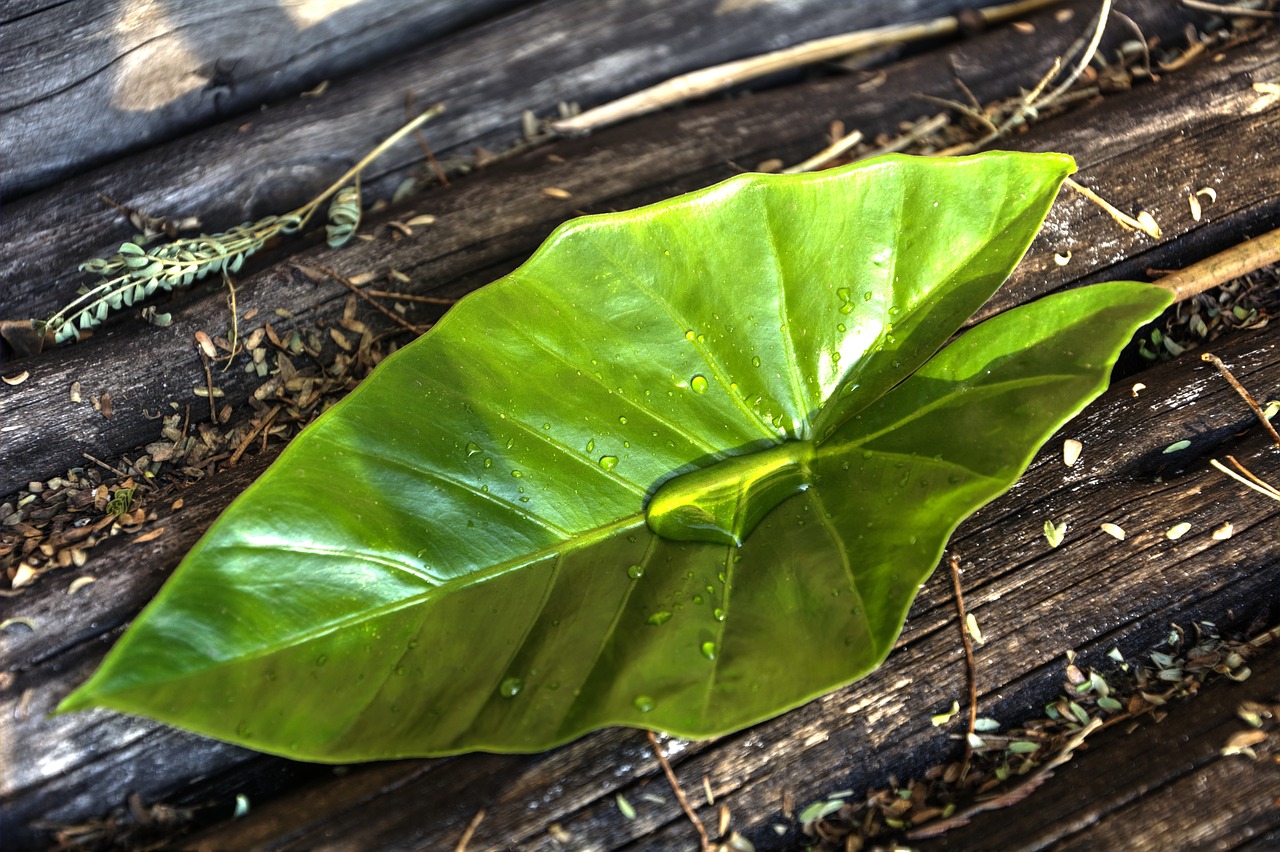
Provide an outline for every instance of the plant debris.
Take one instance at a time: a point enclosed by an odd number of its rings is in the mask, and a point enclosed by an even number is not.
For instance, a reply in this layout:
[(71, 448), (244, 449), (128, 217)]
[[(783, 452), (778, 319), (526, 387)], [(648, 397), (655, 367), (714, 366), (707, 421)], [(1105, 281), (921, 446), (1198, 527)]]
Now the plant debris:
[[(973, 752), (967, 773), (960, 758), (928, 769), (922, 777), (901, 781), (891, 776), (886, 787), (870, 790), (864, 797), (831, 795), (807, 805), (797, 816), (803, 832), (822, 850), (898, 848), (889, 844), (932, 838), (965, 823), (978, 812), (1016, 804), (1030, 794), (1097, 731), (1125, 723), (1135, 727), (1141, 719), (1161, 720), (1169, 703), (1194, 696), (1207, 681), (1221, 676), (1241, 682), (1249, 676), (1247, 656), (1275, 636), (1278, 630), (1267, 631), (1249, 642), (1222, 639), (1212, 623), (1201, 622), (1188, 629), (1172, 626), (1166, 640), (1141, 663), (1126, 663), (1116, 648), (1106, 655), (1109, 661), (1105, 671), (1081, 665), (1069, 654), (1060, 694), (1045, 706), (1043, 715), (1000, 731), (995, 720), (978, 720), (981, 734), (968, 737)], [(1253, 728), (1275, 727), (1280, 705), (1241, 704), (1240, 717)], [(1247, 731), (1225, 743), (1223, 753), (1250, 755), (1249, 749), (1269, 736)]]

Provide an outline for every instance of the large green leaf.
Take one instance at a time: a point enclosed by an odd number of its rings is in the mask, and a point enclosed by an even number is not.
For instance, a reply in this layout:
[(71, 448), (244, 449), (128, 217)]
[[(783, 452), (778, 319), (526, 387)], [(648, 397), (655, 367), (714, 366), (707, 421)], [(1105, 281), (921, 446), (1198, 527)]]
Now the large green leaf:
[(866, 674), (887, 655), (914, 596), (960, 519), (1013, 484), (1039, 444), (1104, 387), (1111, 362), (1134, 328), (1167, 305), (1166, 292), (1142, 284), (1108, 284), (1066, 293), (1002, 315), (934, 354), (1011, 271), (1035, 234), (1072, 162), (1066, 156), (999, 153), (944, 161), (889, 157), (808, 177), (744, 176), (649, 208), (569, 222), (519, 270), (464, 300), (428, 334), (396, 355), (302, 435), (206, 534), (92, 679), (64, 702), (63, 709), (108, 706), (289, 757), (334, 761), (485, 750), (537, 751), (606, 725), (640, 725), (694, 738), (718, 734), (761, 720)]

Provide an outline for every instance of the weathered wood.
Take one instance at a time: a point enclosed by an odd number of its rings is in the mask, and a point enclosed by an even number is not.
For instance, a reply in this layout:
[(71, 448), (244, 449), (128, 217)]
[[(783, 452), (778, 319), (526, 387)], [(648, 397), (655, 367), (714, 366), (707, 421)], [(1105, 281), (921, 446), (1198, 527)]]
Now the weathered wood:
[[(95, 549), (91, 566), (101, 580), (72, 598), (62, 591), (70, 577), (54, 572), (29, 593), (2, 606), (17, 616), (42, 606), (37, 632), (6, 631), (0, 666), (14, 677), (0, 695), (0, 715), (14, 720), (1, 741), (7, 842), (35, 841), (31, 819), (79, 820), (119, 806), (130, 791), (180, 804), (215, 802), (225, 816), (238, 785), (255, 772), (282, 780), (256, 788), (266, 797), (291, 786), (297, 791), (273, 802), (257, 800), (249, 818), (213, 828), (197, 839), (209, 848), (350, 846), (451, 848), (478, 807), (489, 810), (470, 848), (559, 848), (546, 830), (557, 821), (580, 848), (683, 848), (692, 837), (639, 733), (608, 730), (542, 756), (473, 756), (355, 768), (343, 778), (103, 712), (44, 719), (44, 715), (99, 659), (119, 623), (139, 607), (218, 508), (249, 480), (263, 457), (191, 489), (182, 514), (158, 510), (167, 534), (138, 546), (121, 537)], [(1171, 622), (1206, 617), (1231, 630), (1274, 605), (1268, 574), (1280, 560), (1276, 514), (1268, 503), (1203, 466), (1210, 453), (1233, 452), (1262, 477), (1280, 482), (1280, 465), (1239, 401), (1207, 364), (1184, 360), (1147, 371), (1139, 398), (1118, 385), (1068, 430), (1087, 448), (1078, 466), (1064, 470), (1051, 443), (1016, 489), (963, 524), (954, 545), (965, 558), (967, 597), (988, 638), (978, 657), (984, 713), (1012, 722), (1033, 714), (1058, 688), (1062, 651), (1074, 647), (1091, 663), (1115, 643), (1131, 656), (1156, 643)], [(888, 666), (860, 683), (737, 736), (676, 749), (677, 770), (699, 806), (702, 775), (760, 849), (783, 843), (773, 832), (784, 789), (802, 804), (840, 787), (863, 789), (890, 774), (919, 772), (953, 746), (927, 719), (963, 692), (963, 675), (947, 585), (938, 576), (925, 587)], [(846, 79), (755, 97), (748, 102), (665, 115), (644, 124), (670, 147), (634, 145), (637, 127), (557, 146), (566, 163), (550, 163), (538, 152), (438, 195), (441, 231), (480, 235), (400, 267), (428, 282), (446, 268), (464, 276), (453, 286), (467, 288), (516, 260), (566, 208), (537, 195), (542, 185), (563, 185), (590, 209), (654, 197), (726, 174), (725, 153), (804, 155), (818, 140), (824, 120), (801, 134), (780, 104), (801, 98), (833, 112), (860, 97)], [(1191, 253), (1276, 216), (1274, 184), (1278, 110), (1248, 114), (1248, 80), (1276, 77), (1275, 36), (1180, 76), (1033, 130), (1022, 143), (1074, 149), (1092, 182), (1122, 204), (1156, 209), (1159, 188), (1181, 203), (1208, 163), (1229, 163), (1242, 146), (1259, 154), (1244, 172), (1220, 172), (1219, 201), (1200, 224), (1175, 217), (1173, 199), (1156, 214), (1167, 231), (1208, 235)], [(1013, 283), (1015, 298), (1148, 262), (1145, 238), (1123, 234), (1091, 209), (1068, 202)], [(1269, 329), (1224, 344), (1218, 351), (1259, 396), (1273, 395), (1280, 339)], [(314, 315), (333, 317), (346, 291), (318, 300), (313, 287), (276, 269), (247, 283), (242, 297), (266, 311), (277, 305), (316, 305)], [(117, 326), (79, 351), (81, 376), (112, 354), (166, 346), (165, 331)], [(1122, 141), (1073, 137), (1100, 113), (1110, 120), (1136, 112), (1159, 131)], [(410, 245), (381, 242), (318, 258), (348, 274), (383, 263)], [(224, 323), (217, 294), (190, 304), (182, 347), (193, 329)], [(490, 223), (503, 192), (522, 200), (504, 236)], [(1039, 532), (1046, 517), (1071, 524), (1066, 544), (1051, 552)], [(1079, 241), (1072, 263), (1060, 269), (1049, 259), (1065, 237)], [(936, 57), (903, 65), (936, 85), (941, 64)], [(1131, 535), (1123, 544), (1095, 531), (1101, 520), (1119, 522)], [(621, 791), (640, 811), (634, 823), (620, 817), (612, 796)], [(1194, 533), (1175, 543), (1162, 537), (1169, 524), (1186, 518)], [(1215, 543), (1207, 532), (1229, 514), (1236, 537)], [(682, 146), (673, 140), (701, 134), (719, 140), (721, 148)], [(1155, 244), (1182, 266), (1188, 241)], [(1186, 436), (1195, 441), (1185, 454), (1165, 455), (1163, 448)], [(60, 353), (31, 362), (37, 373), (72, 356)], [(198, 363), (187, 355), (181, 381), (193, 381)], [(661, 166), (675, 161), (677, 179), (664, 185)], [(714, 808), (702, 806), (702, 818), (714, 824)], [(103, 445), (128, 447), (117, 435)]]
[[(387, 257), (386, 242), (353, 246), (338, 253), (312, 249), (298, 255), (306, 262), (320, 261), (346, 275), (393, 266), (415, 279), (411, 289), (456, 295), (510, 270), (557, 224), (575, 212), (625, 208), (714, 182), (772, 156), (799, 160), (821, 147), (826, 126), (836, 115), (867, 133), (895, 132), (897, 123), (921, 115), (916, 93), (952, 97), (951, 69), (934, 54), (899, 64), (869, 91), (866, 79), (843, 78), (806, 86), (803, 99), (789, 89), (657, 116), (638, 128), (622, 126), (586, 139), (568, 140), (497, 166), (446, 191), (434, 191), (411, 202), (415, 210), (435, 213), (437, 222), (423, 239), (397, 245), (394, 257)], [(154, 439), (157, 426), (146, 417), (173, 402), (207, 405), (190, 394), (198, 358), (190, 344), (195, 329), (221, 333), (227, 323), (218, 285), (205, 285), (199, 302), (176, 314), (172, 329), (139, 330), (134, 322), (116, 323), (83, 344), (46, 354), (37, 362), (37, 380), (3, 392), (17, 427), (0, 434), (0, 493), (9, 493), (32, 479), (46, 479), (84, 461), (80, 453), (133, 447)], [(1053, 213), (1046, 235), (1072, 233), (1078, 256), (1068, 267), (1056, 267), (1050, 251), (1036, 251), (1010, 291), (1029, 295), (1062, 287), (1105, 269), (1146, 239), (1122, 232), (1092, 206), (1067, 198), (1069, 213)], [(982, 99), (1014, 96), (1020, 83), (1034, 82), (1039, 71), (1027, 71), (1027, 35), (1005, 28), (956, 47), (951, 63)], [(1244, 184), (1193, 228), (1188, 220), (1167, 223), (1164, 247), (1191, 230), (1203, 235), (1205, 244), (1226, 245), (1251, 224), (1238, 205), (1264, 199), (1280, 165), (1280, 152), (1259, 147), (1258, 167), (1234, 178)], [(240, 284), (240, 310), (258, 308), (264, 317), (282, 305), (297, 313), (313, 309), (301, 322), (333, 318), (346, 292), (286, 281), (278, 268)], [(1149, 203), (1129, 181), (1133, 162), (1108, 155), (1094, 171), (1086, 139), (1072, 140), (1064, 149), (1078, 154), (1082, 167), (1122, 205)], [(1146, 121), (1155, 123), (1160, 109), (1181, 111), (1184, 100), (1210, 105), (1215, 90), (1193, 76), (1167, 79), (1143, 101)], [(1045, 66), (1076, 37), (1080, 26), (1058, 24), (1048, 15), (1040, 20), (1036, 44)], [(70, 403), (65, 389), (79, 379), (86, 398), (107, 391), (115, 402), (110, 422), (87, 405)], [(240, 405), (251, 389), (245, 375), (235, 368), (217, 378), (229, 404)], [(1179, 28), (1178, 18), (1156, 16), (1151, 5), (1132, 4), (1129, 11), (1153, 31)], [(1270, 72), (1266, 61), (1239, 60), (1228, 68), (1212, 68), (1219, 85), (1233, 74)], [(1239, 153), (1230, 126), (1205, 156), (1228, 162)], [(28, 290), (41, 292), (39, 314), (54, 311), (63, 297), (29, 279)], [(1169, 184), (1196, 181), (1197, 160), (1180, 172), (1177, 157), (1167, 171)], [(569, 201), (550, 200), (540, 191), (555, 185), (574, 193)], [(1081, 245), (1081, 234), (1096, 234), (1096, 250)], [(5, 463), (11, 459), (38, 459), (43, 467)], [(130, 369), (105, 371), (102, 364), (126, 364)], [(291, 324), (277, 321), (276, 329), (287, 332)], [(1191, 123), (1195, 141), (1204, 135)]]
[(357, 71), (367, 64), (434, 40), (465, 25), (519, 5), (515, 0), (402, 0), (374, 3), (305, 0), (299, 3), (266, 4), (245, 0), (156, 4), (131, 0), (54, 2), (6, 3), (0, 43), (0, 109), (7, 131), (0, 138), (0, 157), (5, 163), (0, 190), (7, 198), (24, 194), (125, 153), (174, 138), (181, 133), (286, 96), (295, 96), (330, 78)]
[[(154, 215), (197, 216), (212, 230), (288, 210), (310, 198), (404, 121), (405, 95), (412, 92), (419, 106), (446, 100), (449, 112), (424, 129), (426, 138), (441, 156), (469, 157), (476, 145), (502, 151), (521, 138), (521, 112), (528, 109), (543, 118), (556, 117), (558, 102), (598, 103), (680, 72), (833, 33), (954, 12), (947, 0), (915, 0), (909, 9), (872, 2), (728, 3), (712, 0), (672, 4), (656, 0), (559, 0), (538, 4), (405, 53), (390, 45), (381, 64), (348, 78), (334, 78), (321, 97), (295, 97), (211, 126), (203, 132), (150, 148), (20, 200), (6, 196), (6, 227), (0, 235), (0, 280), (6, 281), (5, 318), (45, 317), (58, 308), (85, 279), (76, 264), (113, 249), (133, 232), (98, 199), (99, 193)], [(74, 166), (59, 162), (59, 146), (75, 144), (93, 151), (94, 162), (174, 134), (157, 129), (113, 131), (99, 122), (116, 120), (89, 85), (110, 86), (110, 73), (100, 73), (43, 105), (45, 119), (25, 123), (8, 113), (0, 147), (6, 175), (22, 173), (20, 163), (48, 159), (61, 174)], [(60, 10), (90, 16), (69, 49), (112, 50), (110, 42), (97, 34), (110, 15), (81, 4), (50, 4), (45, 16), (13, 17), (14, 26), (34, 27), (42, 42), (53, 39)], [(423, 153), (406, 141), (366, 174), (365, 201), (388, 196), (403, 178), (422, 175)], [(44, 59), (21, 39), (6, 40), (24, 82), (18, 104), (63, 87), (46, 88), (27, 63)], [(236, 75), (268, 70), (275, 61), (275, 45), (260, 61), (231, 44), (221, 53), (212, 45), (207, 58), (246, 56)], [(201, 89), (187, 96), (205, 121), (214, 118), (212, 93)], [(359, 3), (336, 15), (380, 15), (381, 4)], [(52, 78), (79, 79), (83, 64), (56, 65)], [(175, 16), (198, 18), (223, 4), (200, 4)], [(471, 4), (435, 2), (416, 15)], [(165, 122), (167, 117), (144, 112), (135, 122)], [(395, 7), (375, 28), (396, 27)], [(259, 103), (246, 82), (244, 107)], [(197, 78), (194, 63), (179, 76), (184, 82)], [(64, 128), (47, 141), (50, 124)], [(235, 33), (223, 24), (219, 40)], [(477, 10), (499, 8), (491, 1)]]

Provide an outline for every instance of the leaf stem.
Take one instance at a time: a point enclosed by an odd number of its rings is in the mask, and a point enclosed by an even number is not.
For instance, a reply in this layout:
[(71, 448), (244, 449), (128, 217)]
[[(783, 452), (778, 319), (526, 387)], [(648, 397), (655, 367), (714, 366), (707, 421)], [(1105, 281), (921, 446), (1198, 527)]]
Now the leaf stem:
[(1180, 301), (1237, 278), (1263, 267), (1280, 261), (1280, 229), (1276, 229), (1215, 254), (1181, 270), (1162, 277), (1154, 283), (1173, 292), (1175, 300)]

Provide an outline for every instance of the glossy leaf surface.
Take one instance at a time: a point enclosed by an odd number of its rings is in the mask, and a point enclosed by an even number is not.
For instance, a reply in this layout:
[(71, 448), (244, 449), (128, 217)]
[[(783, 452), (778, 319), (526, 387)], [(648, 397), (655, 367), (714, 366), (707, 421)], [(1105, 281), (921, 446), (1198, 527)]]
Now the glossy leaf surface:
[(209, 531), (91, 679), (63, 707), (107, 706), (294, 758), (340, 761), (473, 750), (538, 751), (606, 725), (643, 726), (694, 738), (722, 733), (769, 717), (864, 675), (885, 658), (912, 600), (959, 520), (1012, 485), (1039, 445), (1104, 387), (1112, 360), (1136, 326), (1166, 306), (1165, 292), (1140, 283), (1100, 285), (1052, 297), (993, 319), (936, 351), (1001, 283), (1027, 249), (1072, 162), (1062, 155), (998, 154), (949, 160), (890, 157), (820, 174), (789, 177), (745, 176), (638, 211), (584, 218), (564, 225), (520, 270), (461, 301), (432, 331), (385, 362), (366, 382), (304, 432)]

